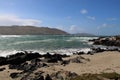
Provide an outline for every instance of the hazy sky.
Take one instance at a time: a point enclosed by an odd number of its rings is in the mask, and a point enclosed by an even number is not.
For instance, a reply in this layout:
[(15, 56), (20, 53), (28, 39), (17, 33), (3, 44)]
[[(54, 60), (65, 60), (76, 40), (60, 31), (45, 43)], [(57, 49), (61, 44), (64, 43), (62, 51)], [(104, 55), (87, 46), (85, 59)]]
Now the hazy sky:
[(79, 33), (83, 32), (96, 34), (105, 35), (111, 35), (120, 34), (120, 0), (0, 0), (0, 25), (29, 25), (42, 26), (54, 28), (58, 28), (66, 31), (72, 33)]

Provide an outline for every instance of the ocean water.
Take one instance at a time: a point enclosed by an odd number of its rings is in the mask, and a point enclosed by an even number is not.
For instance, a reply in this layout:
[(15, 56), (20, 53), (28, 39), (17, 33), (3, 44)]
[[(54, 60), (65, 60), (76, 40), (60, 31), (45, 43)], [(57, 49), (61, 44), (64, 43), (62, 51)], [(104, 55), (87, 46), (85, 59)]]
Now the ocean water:
[(71, 54), (76, 51), (83, 49), (86, 50), (84, 49), (88, 49), (92, 46), (91, 45), (88, 41), (90, 39), (94, 39), (98, 37), (85, 37), (73, 36), (57, 35), (0, 35), (0, 54), (1, 56), (5, 56), (11, 54), (13, 54), (19, 51), (25, 51), (25, 50), (29, 51), (33, 51), (38, 52), (42, 54), (43, 54), (47, 52), (54, 53), (58, 53), (63, 54), (61, 53), (67, 54)]

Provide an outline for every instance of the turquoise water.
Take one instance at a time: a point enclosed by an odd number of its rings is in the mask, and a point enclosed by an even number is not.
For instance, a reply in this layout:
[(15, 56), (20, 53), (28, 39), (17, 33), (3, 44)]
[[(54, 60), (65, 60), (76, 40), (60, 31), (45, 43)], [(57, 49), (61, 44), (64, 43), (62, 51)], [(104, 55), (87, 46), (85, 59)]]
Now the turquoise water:
[(27, 50), (31, 50), (35, 51), (33, 50), (44, 51), (56, 50), (65, 49), (74, 49), (83, 48), (87, 48), (91, 46), (92, 45), (88, 44), (88, 40), (91, 39), (97, 38), (95, 37), (87, 37), (71, 36), (55, 35), (18, 35), (20, 36), (16, 35), (1, 35), (0, 38), (0, 50), (1, 52), (6, 51), (10, 51), (17, 50), (15, 51)]

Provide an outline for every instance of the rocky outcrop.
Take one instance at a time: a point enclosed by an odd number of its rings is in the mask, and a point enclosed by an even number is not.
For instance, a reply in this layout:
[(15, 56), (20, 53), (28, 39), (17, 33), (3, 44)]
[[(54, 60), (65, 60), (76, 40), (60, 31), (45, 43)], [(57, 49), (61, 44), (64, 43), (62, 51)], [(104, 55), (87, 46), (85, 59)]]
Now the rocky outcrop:
[(119, 46), (120, 48), (120, 36), (116, 36), (112, 37), (101, 37), (97, 39), (89, 40), (93, 42), (93, 44), (98, 45), (113, 46)]

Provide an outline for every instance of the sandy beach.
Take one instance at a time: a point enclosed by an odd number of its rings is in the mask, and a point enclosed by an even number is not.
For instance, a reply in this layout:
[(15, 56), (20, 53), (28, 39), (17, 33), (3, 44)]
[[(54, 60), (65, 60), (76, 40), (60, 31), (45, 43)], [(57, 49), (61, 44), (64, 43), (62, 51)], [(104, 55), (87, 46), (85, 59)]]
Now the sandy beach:
[[(82, 61), (81, 59), (81, 63), (70, 63), (65, 66), (57, 64), (58, 65), (54, 65), (50, 64), (53, 65), (49, 67), (45, 67), (39, 68), (32, 73), (43, 71), (45, 74), (43, 75), (47, 74), (51, 74), (58, 71), (68, 71), (77, 73), (79, 75), (86, 73), (90, 73), (92, 74), (105, 72), (109, 73), (111, 72), (115, 72), (119, 74), (120, 74), (120, 52), (114, 51), (107, 51), (105, 52), (97, 53), (93, 55), (73, 55), (67, 58), (64, 58), (64, 60), (66, 60), (74, 58), (80, 56), (85, 58)], [(7, 68), (3, 71), (0, 71), (0, 80), (2, 79), (5, 80), (13, 80), (15, 79), (13, 79), (9, 77), (10, 73), (17, 72), (22, 72), (14, 69), (8, 69), (8, 65), (4, 65), (6, 66), (1, 66), (0, 68), (4, 67)], [(20, 79), (20, 78), (16, 78), (15, 80), (21, 80)], [(87, 59), (89, 60), (84, 60)]]

